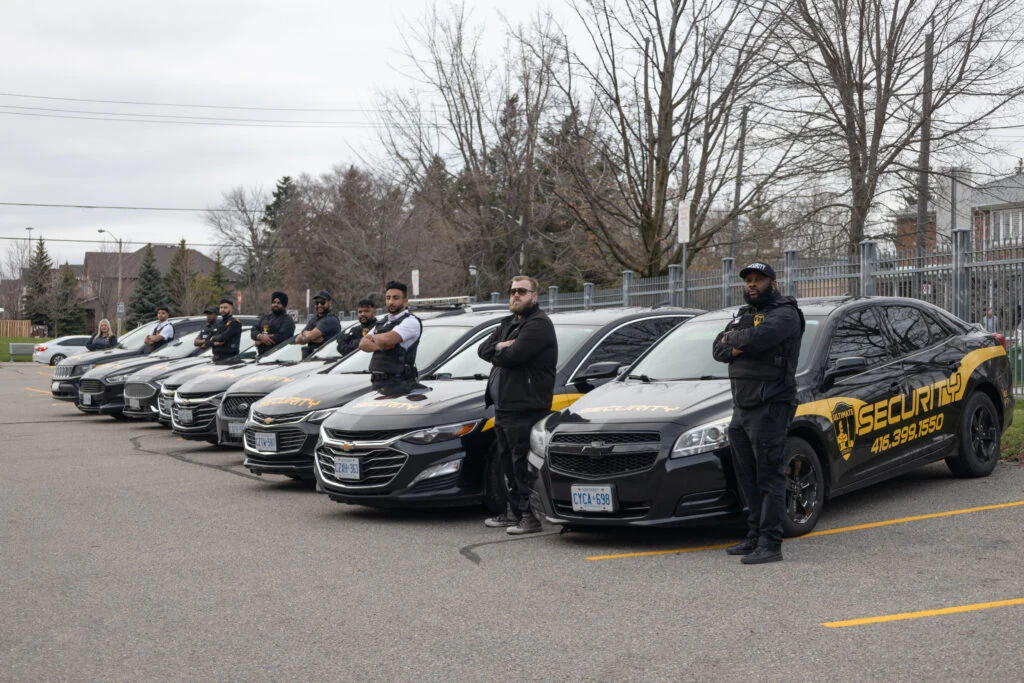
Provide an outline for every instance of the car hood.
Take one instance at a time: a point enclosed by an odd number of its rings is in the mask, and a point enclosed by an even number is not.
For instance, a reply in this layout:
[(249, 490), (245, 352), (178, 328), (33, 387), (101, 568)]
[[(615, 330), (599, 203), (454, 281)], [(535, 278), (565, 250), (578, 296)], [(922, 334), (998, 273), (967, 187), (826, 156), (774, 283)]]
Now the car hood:
[(83, 375), (83, 379), (102, 379), (115, 374), (131, 373), (149, 367), (162, 365), (166, 367), (173, 362), (167, 359), (157, 358), (150, 356), (134, 356), (128, 358), (100, 365), (90, 370)]
[(136, 358), (142, 355), (140, 351), (132, 351), (114, 348), (100, 351), (91, 351), (70, 356), (62, 360), (58, 365), (63, 366), (96, 365), (106, 364), (127, 358)]
[(472, 380), (428, 380), (417, 384), (411, 392), (396, 396), (390, 395), (385, 396), (375, 391), (359, 395), (337, 410), (324, 424), (325, 428), (349, 431), (412, 429), (491, 417), (494, 410), (485, 407), (486, 381)]
[(261, 414), (275, 416), (306, 412), (315, 409), (319, 410), (340, 406), (365, 393), (370, 389), (370, 374), (315, 374), (276, 388), (254, 406)]
[(581, 398), (564, 411), (558, 421), (563, 424), (578, 423), (605, 423), (670, 422), (683, 425), (701, 424), (731, 414), (732, 400), (729, 380), (717, 380), (657, 382), (645, 382), (631, 380), (624, 382), (611, 382), (598, 388)]
[(275, 390), (292, 384), (297, 381), (324, 369), (325, 365), (321, 363), (302, 362), (297, 364), (274, 367), (260, 366), (264, 370), (244, 377), (230, 386), (228, 394), (248, 394), (265, 395)]
[(254, 364), (240, 364), (242, 365), (220, 366), (213, 372), (202, 373), (179, 386), (179, 390), (187, 394), (218, 393), (226, 391), (229, 387), (244, 377), (265, 372), (279, 370), (284, 366), (278, 367)]
[(142, 366), (128, 379), (133, 382), (147, 382), (165, 377), (179, 371), (194, 367), (212, 363), (212, 359), (207, 356), (198, 356), (181, 359), (173, 360), (166, 360), (153, 365)]

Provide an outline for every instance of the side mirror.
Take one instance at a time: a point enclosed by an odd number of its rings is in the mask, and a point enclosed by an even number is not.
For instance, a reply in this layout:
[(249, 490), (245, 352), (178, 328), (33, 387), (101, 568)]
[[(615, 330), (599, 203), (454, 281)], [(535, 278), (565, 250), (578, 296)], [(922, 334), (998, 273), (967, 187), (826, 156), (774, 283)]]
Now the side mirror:
[(848, 357), (838, 359), (834, 367), (825, 371), (822, 383), (822, 389), (828, 389), (833, 385), (836, 379), (847, 376), (859, 373), (866, 369), (868, 365), (867, 360), (863, 357)]
[(575, 377), (575, 381), (581, 381), (601, 379), (612, 378), (618, 375), (622, 366), (619, 362), (612, 361), (592, 363), (588, 366), (580, 373)]

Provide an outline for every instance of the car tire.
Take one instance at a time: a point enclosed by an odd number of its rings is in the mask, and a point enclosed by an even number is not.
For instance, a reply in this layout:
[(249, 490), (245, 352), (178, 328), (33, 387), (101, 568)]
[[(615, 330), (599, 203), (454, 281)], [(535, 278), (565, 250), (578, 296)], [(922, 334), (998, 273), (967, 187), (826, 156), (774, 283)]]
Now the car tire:
[(990, 398), (982, 392), (974, 392), (966, 403), (957, 437), (957, 455), (945, 458), (946, 465), (954, 476), (962, 478), (975, 478), (989, 475), (997, 465), (1000, 457), (1001, 432), (998, 414)]
[(810, 532), (817, 523), (824, 504), (825, 484), (823, 472), (817, 452), (808, 442), (800, 438), (792, 437), (786, 442), (784, 471), (786, 479), (786, 511), (783, 524), (783, 533), (785, 537), (801, 536)]
[(492, 445), (488, 451), (485, 473), (483, 504), (489, 513), (496, 515), (506, 511), (507, 503), (507, 484), (496, 445)]
[(56, 365), (66, 358), (66, 355), (62, 354), (54, 354), (49, 361), (49, 365), (54, 366)]

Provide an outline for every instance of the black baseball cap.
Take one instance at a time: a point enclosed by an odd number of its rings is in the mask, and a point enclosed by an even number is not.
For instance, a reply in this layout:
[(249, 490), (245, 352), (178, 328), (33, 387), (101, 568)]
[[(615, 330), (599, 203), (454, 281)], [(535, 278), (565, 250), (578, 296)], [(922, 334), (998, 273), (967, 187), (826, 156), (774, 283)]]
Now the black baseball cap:
[(313, 297), (314, 300), (318, 299), (323, 299), (327, 301), (331, 301), (331, 294), (326, 290), (319, 290)]
[(773, 268), (769, 264), (761, 262), (754, 262), (742, 269), (739, 274), (740, 279), (744, 279), (750, 272), (758, 272), (766, 276), (771, 280), (776, 280), (776, 274)]
[(216, 308), (212, 307), (208, 307), (204, 309), (204, 314), (213, 314), (215, 315), (219, 313), (219, 312)]

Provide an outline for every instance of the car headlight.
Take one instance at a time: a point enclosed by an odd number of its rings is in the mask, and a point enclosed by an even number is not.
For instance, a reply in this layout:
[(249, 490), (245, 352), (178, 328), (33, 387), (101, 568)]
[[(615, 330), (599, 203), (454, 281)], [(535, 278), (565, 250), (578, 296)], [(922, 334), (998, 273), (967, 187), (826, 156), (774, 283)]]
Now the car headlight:
[(670, 458), (676, 458), (708, 452), (724, 447), (728, 445), (728, 427), (732, 417), (695, 427), (687, 431), (678, 438), (671, 451)]
[(414, 432), (403, 438), (402, 441), (418, 444), (428, 444), (450, 440), (464, 436), (473, 431), (478, 426), (479, 421), (468, 422), (437, 426), (431, 427)]
[(80, 375), (84, 374), (96, 366), (92, 364), (87, 365), (80, 365), (73, 368), (72, 375)]
[(122, 374), (110, 376), (106, 378), (106, 384), (124, 384), (131, 373)]
[(546, 430), (546, 424), (551, 415), (549, 415), (540, 420), (532, 427), (529, 438), (530, 451), (542, 457), (546, 456), (546, 449), (548, 442), (549, 436)]
[(323, 422), (338, 409), (336, 408), (331, 408), (327, 409), (323, 409), (314, 411), (305, 416), (303, 420), (312, 424), (318, 424)]

